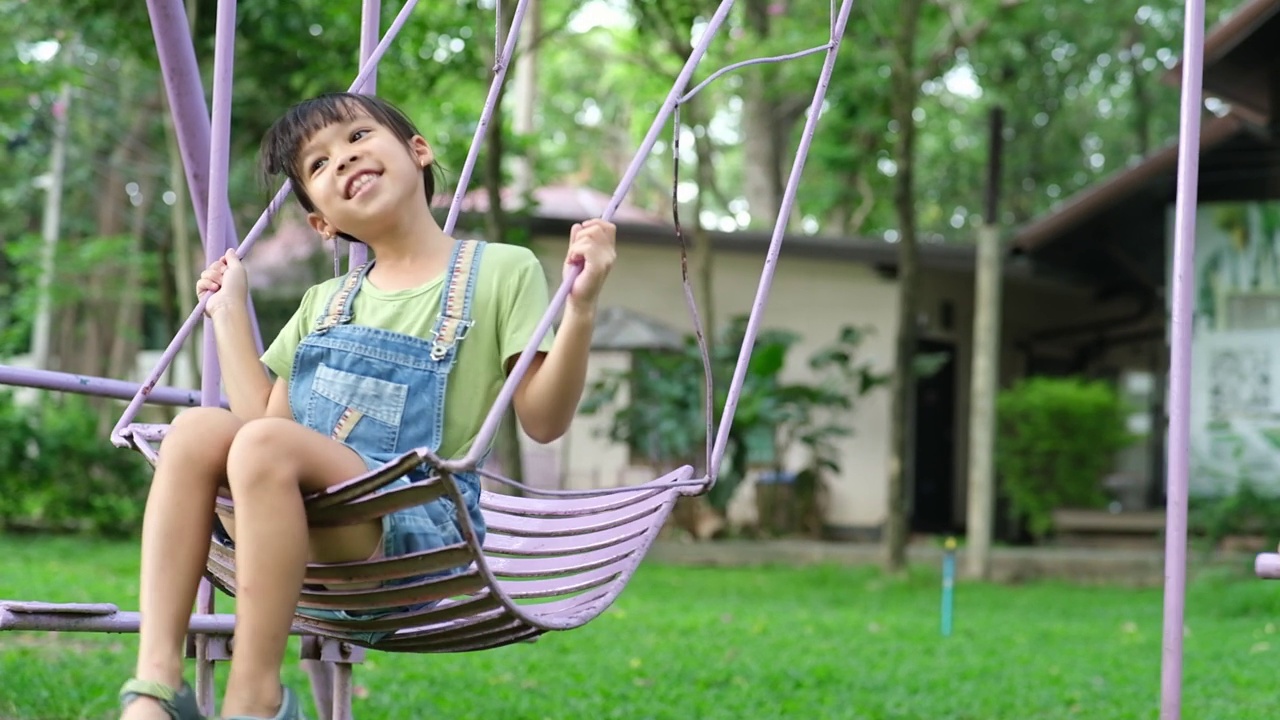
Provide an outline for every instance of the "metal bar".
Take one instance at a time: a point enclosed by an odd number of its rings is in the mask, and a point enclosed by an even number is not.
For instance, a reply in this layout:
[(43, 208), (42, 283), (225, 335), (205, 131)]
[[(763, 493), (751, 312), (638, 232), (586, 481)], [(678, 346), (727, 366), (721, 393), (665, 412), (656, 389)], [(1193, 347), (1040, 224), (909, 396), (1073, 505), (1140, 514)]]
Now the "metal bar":
[[(359, 65), (363, 66), (368, 62), (379, 39), (381, 0), (363, 0), (362, 5), (359, 57)], [(351, 242), (348, 248), (348, 268), (359, 267), (367, 261), (368, 249), (363, 243)], [(362, 94), (376, 95), (377, 72), (376, 64), (361, 89)]]
[[(191, 36), (190, 25), (182, 0), (148, 0), (147, 4), (171, 115), (199, 233), (206, 247), (208, 243), (207, 223), (209, 184), (208, 149), (210, 145), (211, 125), (199, 68)], [(225, 247), (235, 247), (237, 235), (233, 223), (228, 222), (225, 231)], [(253, 325), (257, 347), (262, 350), (262, 342), (255, 315)]]
[[(230, 118), (235, 39), (236, 0), (218, 0), (216, 11), (215, 41), (212, 88), (212, 118), (210, 126), (208, 196), (208, 233), (205, 238), (206, 264), (214, 263), (235, 243), (234, 235), (228, 236), (231, 226), (227, 191), (229, 168)], [(212, 323), (206, 319), (203, 332), (202, 405), (214, 405), (218, 393), (221, 376)]]
[[(567, 271), (549, 306), (505, 382), (468, 454), (462, 459), (444, 464), (450, 471), (465, 471), (476, 467), (495, 434), (516, 387), (531, 363), (539, 345), (563, 307), (573, 283), (582, 270), (576, 266)], [(633, 183), (696, 68), (732, 7), (734, 0), (723, 0), (703, 30), (698, 41), (654, 119), (645, 137), (601, 216), (605, 220), (612, 218)], [(505, 71), (506, 60), (514, 46), (526, 0), (521, 0), (517, 7), (515, 20), (500, 65)], [(477, 129), (476, 138), (482, 137), (482, 130), (496, 100), (492, 87), (480, 125)], [(450, 220), (454, 219), (465, 188), (460, 182), (450, 213)], [(474, 164), (473, 156), (468, 157), (469, 164)], [(473, 141), (472, 154), (478, 149)], [(469, 168), (464, 166), (464, 172), (469, 174)]]
[(1164, 610), (1161, 685), (1161, 720), (1178, 720), (1181, 714), (1186, 573), (1189, 452), (1189, 429), (1192, 323), (1194, 304), (1194, 262), (1196, 209), (1197, 205), (1204, 36), (1204, 0), (1188, 0), (1185, 4), (1179, 140), (1173, 255), (1169, 390), (1169, 413), (1167, 459), (1167, 487)]
[[(209, 295), (201, 297), (183, 325), (167, 347), (156, 366), (143, 382), (139, 390), (111, 432), (111, 441), (118, 446), (127, 447), (130, 443), (124, 432), (133, 420), (144, 401), (146, 395), (154, 387), (160, 376), (171, 364), (178, 351), (202, 317)], [(356, 92), (360, 90), (416, 6), (418, 0), (407, 0), (397, 16), (350, 87), (351, 91)], [(243, 258), (256, 242), (279, 210), (291, 190), (287, 180), (280, 188), (237, 249), (237, 256)], [(152, 3), (159, 3), (164, 0), (148, 0)], [(182, 0), (168, 0), (173, 3)]]
[[(12, 366), (0, 365), (0, 385), (9, 385), (121, 399), (128, 399), (134, 396), (141, 386), (137, 383), (107, 378)], [(146, 397), (152, 404), (179, 406), (195, 406), (200, 404), (199, 390), (157, 386)], [(220, 399), (225, 406), (226, 399)]]
[(795, 199), (800, 179), (813, 137), (850, 13), (854, 0), (843, 0), (831, 35), (832, 41), (818, 81), (800, 142), (796, 152), (773, 232), (752, 310), (750, 314), (711, 456), (710, 479), (714, 482), (727, 445), (728, 436), (745, 377), (751, 351), (754, 345), (780, 252), (782, 241)]
[[(520, 31), (529, 0), (518, 0), (511, 27), (501, 54), (496, 59), (494, 69), (495, 73), (489, 89), (485, 104), (477, 124), (467, 156), (461, 171), (446, 221), (442, 229), (447, 234), (451, 234), (460, 213), (462, 199), (465, 195), (486, 132), (495, 108)], [(499, 24), (495, 34), (501, 29)]]

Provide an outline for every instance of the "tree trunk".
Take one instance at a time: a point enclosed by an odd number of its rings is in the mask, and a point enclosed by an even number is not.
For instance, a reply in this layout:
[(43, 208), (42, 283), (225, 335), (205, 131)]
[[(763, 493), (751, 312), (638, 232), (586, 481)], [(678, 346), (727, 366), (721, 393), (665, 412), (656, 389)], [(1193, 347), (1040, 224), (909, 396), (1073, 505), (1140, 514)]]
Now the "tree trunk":
[[(750, 66), (743, 71), (743, 133), (744, 193), (747, 199), (752, 227), (772, 227), (776, 221), (784, 190), (782, 167), (788, 136), (799, 116), (779, 106), (782, 88), (777, 87), (778, 68), (771, 64)], [(770, 0), (750, 0), (745, 4), (746, 24), (761, 43), (770, 36)]]
[(884, 538), (884, 563), (886, 571), (897, 572), (905, 568), (908, 537), (908, 494), (912, 481), (912, 458), (914, 443), (913, 413), (915, 382), (914, 359), (917, 345), (918, 257), (914, 203), (914, 159), (916, 130), (913, 115), (919, 88), (915, 57), (917, 32), (923, 0), (905, 0), (899, 6), (899, 27), (893, 42), (893, 71), (891, 83), (891, 117), (897, 127), (894, 142), (894, 157), (897, 167), (894, 185), (893, 200), (899, 224), (898, 284), (899, 294), (898, 330), (892, 386), (891, 443), (888, 490), (888, 507)]
[[(171, 337), (176, 335), (185, 317), (184, 311), (189, 312), (196, 302), (195, 281), (198, 269), (193, 252), (197, 243), (193, 243), (188, 210), (190, 200), (185, 178), (185, 173), (172, 117), (168, 109), (167, 95), (162, 93), (161, 98), (165, 105), (164, 126), (169, 167), (169, 186), (175, 197), (170, 214), (171, 234), (166, 244), (171, 250), (171, 261), (162, 262), (161, 272), (165, 278), (166, 290), (173, 289), (163, 301), (167, 329)], [(187, 376), (196, 384), (200, 376), (199, 333), (195, 333), (182, 347), (174, 367), (174, 382), (177, 382), (179, 368), (185, 366)]]
[[(537, 67), (540, 42), (536, 40), (541, 33), (541, 3), (536, 0), (530, 0), (526, 9), (520, 44), (522, 50), (516, 62), (514, 84), (514, 110), (512, 122), (512, 134), (523, 141), (534, 133), (535, 113), (537, 102)], [(532, 143), (522, 143), (522, 152), (511, 158), (513, 171), (513, 194), (522, 198), (535, 189), (533, 147)]]
[[(485, 163), (484, 183), (488, 199), (488, 209), (485, 215), (486, 236), (490, 242), (503, 242), (507, 234), (505, 210), (502, 204), (504, 140), (503, 126), (504, 122), (503, 103), (505, 84), (499, 90), (497, 101), (485, 136)], [(516, 482), (524, 482), (523, 459), (520, 444), (518, 420), (512, 406), (507, 408), (494, 440), (494, 451), (505, 475)], [(504, 13), (501, 19), (501, 31), (497, 42), (502, 43), (511, 31), (512, 19), (511, 13)], [(502, 490), (517, 494), (522, 494), (515, 488), (501, 486)], [(490, 67), (496, 65), (496, 56)]]
[(1133, 115), (1136, 143), (1136, 152), (1139, 157), (1146, 157), (1150, 149), (1152, 103), (1147, 74), (1142, 70), (1140, 59), (1134, 54), (1134, 48), (1141, 43), (1140, 29), (1133, 27), (1129, 33), (1129, 40), (1127, 44), (1133, 94)]

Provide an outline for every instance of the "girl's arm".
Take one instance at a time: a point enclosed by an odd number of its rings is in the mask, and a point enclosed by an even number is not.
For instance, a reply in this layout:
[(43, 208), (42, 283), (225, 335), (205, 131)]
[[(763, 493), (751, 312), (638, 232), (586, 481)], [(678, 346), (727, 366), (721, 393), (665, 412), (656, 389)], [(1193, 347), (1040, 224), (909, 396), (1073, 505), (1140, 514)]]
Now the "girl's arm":
[(245, 422), (268, 415), (268, 404), (277, 405), (276, 396), (284, 382), (280, 380), (273, 386), (257, 354), (252, 332), (252, 325), (247, 307), (243, 304), (229, 304), (211, 313), (222, 378), (229, 401), (231, 412)]
[(573, 305), (567, 305), (551, 349), (546, 355), (536, 355), (512, 400), (523, 430), (535, 441), (544, 444), (556, 440), (566, 432), (574, 417), (584, 388), (594, 321), (594, 308), (580, 308)]
[(197, 294), (214, 293), (207, 302), (205, 312), (212, 322), (218, 358), (221, 366), (221, 376), (229, 401), (231, 412), (245, 422), (271, 414), (289, 417), (286, 381), (277, 381), (273, 387), (256, 352), (248, 303), (248, 283), (246, 271), (233, 250), (228, 250), (224, 256), (210, 265), (202, 274), (196, 286)]
[(522, 427), (531, 438), (540, 443), (548, 443), (562, 436), (571, 424), (583, 392), (599, 292), (616, 258), (616, 229), (613, 224), (597, 219), (573, 226), (565, 268), (582, 262), (582, 270), (571, 289), (562, 319), (551, 349), (545, 356), (536, 356), (515, 394), (513, 404)]

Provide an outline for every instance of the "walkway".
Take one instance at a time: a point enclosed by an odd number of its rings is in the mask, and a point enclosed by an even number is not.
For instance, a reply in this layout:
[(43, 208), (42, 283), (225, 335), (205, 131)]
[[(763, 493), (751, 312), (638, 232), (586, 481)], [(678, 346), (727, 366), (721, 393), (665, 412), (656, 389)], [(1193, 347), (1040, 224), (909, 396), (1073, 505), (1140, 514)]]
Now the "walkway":
[[(992, 579), (998, 582), (1020, 582), (1051, 579), (1077, 582), (1156, 586), (1163, 584), (1164, 550), (1051, 547), (995, 547), (992, 552)], [(667, 540), (656, 542), (648, 556), (654, 562), (686, 565), (725, 566), (837, 564), (851, 566), (879, 564), (882, 548), (875, 544), (823, 542), (803, 539), (780, 539), (771, 541), (729, 540), (696, 543)], [(1253, 555), (1237, 553), (1217, 555), (1206, 561), (1202, 552), (1194, 549), (1188, 555), (1191, 570), (1208, 565), (1234, 564), (1246, 569), (1252, 567)], [(909, 563), (941, 567), (942, 547), (930, 544), (916, 544), (908, 549)], [(963, 548), (956, 553), (963, 573)]]

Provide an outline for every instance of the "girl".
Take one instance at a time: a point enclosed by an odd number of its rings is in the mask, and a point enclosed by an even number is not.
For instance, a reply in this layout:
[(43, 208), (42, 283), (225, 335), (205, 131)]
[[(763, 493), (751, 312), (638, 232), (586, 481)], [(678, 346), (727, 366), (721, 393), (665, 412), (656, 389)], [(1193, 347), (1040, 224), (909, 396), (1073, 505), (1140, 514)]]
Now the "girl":
[[(377, 261), (307, 290), (298, 310), (260, 359), (253, 350), (245, 270), (232, 251), (202, 273), (196, 290), (215, 293), (208, 303), (230, 409), (194, 408), (178, 416), (163, 443), (146, 506), (142, 537), (140, 646), (135, 675), (121, 690), (124, 720), (199, 718), (192, 691), (183, 680), (183, 643), (194, 598), (208, 556), (216, 495), (227, 490), (235, 502), (234, 522), (224, 528), (237, 545), (237, 594), (235, 647), (222, 709), (228, 720), (298, 717), (298, 699), (279, 682), (282, 660), (308, 561), (331, 563), (400, 555), (461, 541), (452, 506), (446, 498), (360, 525), (308, 529), (302, 497), (374, 469), (406, 450), (427, 445), (447, 459), (466, 454), (507, 374), (549, 303), (545, 276), (533, 252), (516, 246), (456, 241), (442, 231), (429, 210), (434, 188), (432, 149), (401, 112), (376, 97), (337, 92), (299, 103), (271, 128), (261, 144), (266, 172), (286, 175), (313, 228), (326, 237), (340, 236), (367, 244)], [(565, 433), (581, 397), (598, 294), (615, 258), (615, 227), (599, 219), (573, 226), (566, 264), (583, 263), (554, 339), (549, 334), (514, 397), (514, 409), (527, 435), (546, 443)], [(478, 534), (483, 532), (478, 477), (457, 476)]]

